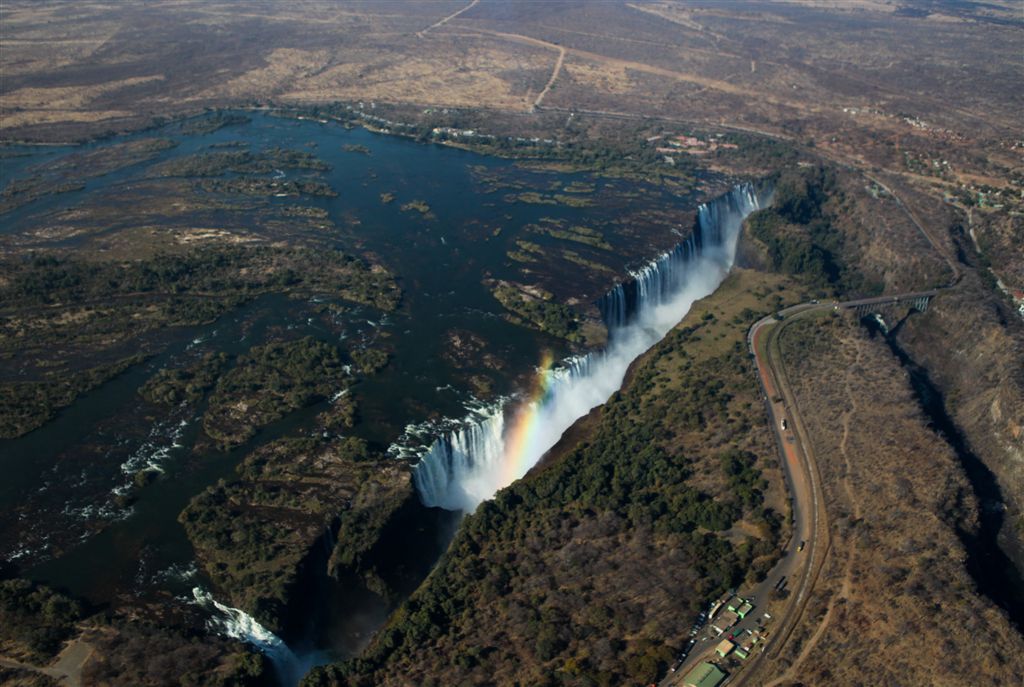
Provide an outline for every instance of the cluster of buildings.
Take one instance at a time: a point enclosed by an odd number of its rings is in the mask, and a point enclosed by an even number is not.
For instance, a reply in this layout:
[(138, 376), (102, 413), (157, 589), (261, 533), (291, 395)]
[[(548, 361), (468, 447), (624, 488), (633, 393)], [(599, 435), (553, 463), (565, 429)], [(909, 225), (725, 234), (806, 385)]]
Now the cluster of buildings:
[(759, 625), (754, 629), (735, 627), (753, 613), (754, 605), (751, 600), (736, 596), (732, 596), (714, 603), (709, 614), (710, 631), (717, 637), (722, 638), (715, 648), (716, 659), (701, 662), (684, 676), (681, 683), (683, 687), (718, 687), (728, 676), (719, 662), (725, 659), (745, 660), (750, 657), (757, 645), (765, 642), (765, 630)]
[[(433, 137), (444, 140), (448, 139), (471, 138), (475, 138), (487, 140), (498, 140), (498, 137), (490, 134), (483, 134), (471, 129), (459, 129), (451, 127), (434, 127), (431, 132)], [(519, 144), (550, 145), (554, 145), (557, 143), (552, 139), (544, 139), (537, 137), (506, 137), (506, 140)]]
[(754, 606), (750, 601), (738, 596), (732, 596), (726, 600), (720, 601), (713, 606), (709, 615), (712, 630), (717, 636), (721, 636), (724, 632), (743, 619), (753, 611)]
[(918, 131), (929, 134), (934, 138), (940, 138), (948, 140), (964, 140), (963, 134), (955, 131), (930, 124), (916, 116), (902, 113), (891, 113), (871, 107), (852, 107), (846, 106), (841, 108), (842, 112), (856, 118), (857, 117), (871, 116), (900, 121)]
[(761, 629), (753, 630), (745, 629), (737, 632), (722, 640), (716, 647), (716, 653), (721, 659), (731, 655), (741, 660), (745, 660), (749, 657), (755, 646), (764, 640), (763, 634)]
[(646, 140), (652, 143), (663, 140), (665, 145), (660, 145), (655, 149), (662, 154), (674, 154), (679, 153), (693, 155), (706, 155), (720, 149), (739, 149), (737, 144), (723, 142), (719, 140), (725, 135), (720, 133), (703, 140), (694, 136), (683, 135), (671, 136), (653, 136)]
[(752, 602), (741, 597), (734, 596), (724, 603), (725, 610), (720, 612), (712, 621), (711, 629), (717, 636), (728, 635), (716, 646), (716, 652), (721, 659), (731, 655), (742, 660), (747, 659), (754, 646), (763, 640), (763, 627), (755, 630), (745, 629), (729, 631), (735, 625), (747, 617), (754, 609)]

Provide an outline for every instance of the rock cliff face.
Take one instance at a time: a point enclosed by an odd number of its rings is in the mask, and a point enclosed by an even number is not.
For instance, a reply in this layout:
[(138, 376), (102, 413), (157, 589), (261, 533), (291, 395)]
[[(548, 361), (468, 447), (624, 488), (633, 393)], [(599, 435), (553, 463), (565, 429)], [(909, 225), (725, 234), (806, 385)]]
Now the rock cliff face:
[(996, 293), (983, 284), (976, 273), (968, 271), (960, 285), (934, 300), (927, 313), (910, 318), (897, 332), (897, 342), (917, 364), (924, 367), (945, 398), (947, 411), (962, 433), (970, 448), (996, 476), (1006, 508), (1000, 542), (1019, 570), (1024, 569), (1024, 323)]
[(934, 194), (894, 176), (884, 176), (885, 183), (899, 194), (899, 202), (881, 185), (858, 188), (847, 178), (842, 185), (842, 220), (833, 224), (844, 234), (847, 261), (853, 261), (866, 280), (883, 286), (886, 294), (953, 284), (932, 301), (927, 313), (914, 315), (895, 328), (892, 342), (928, 377), (964, 444), (963, 449), (976, 456), (994, 474), (1003, 503), (983, 503), (982, 508), (1006, 508), (998, 543), (1020, 571), (1024, 568), (1024, 323), (1006, 298), (995, 287), (985, 265), (993, 261), (978, 252), (987, 246), (973, 243), (964, 230), (969, 218), (951, 204), (940, 202)]
[[(377, 459), (360, 440), (348, 438), (331, 440), (288, 439), (276, 441), (251, 453), (238, 468), (239, 480), (214, 487), (194, 498), (180, 516), (199, 559), (217, 589), (234, 606), (244, 610), (274, 632), (287, 637), (303, 631), (302, 599), (296, 598), (300, 588), (314, 588), (331, 574), (349, 573), (378, 580), (369, 552), (380, 538), (380, 532), (415, 496), (408, 467), (395, 461)], [(386, 584), (378, 581), (375, 590), (386, 596)]]

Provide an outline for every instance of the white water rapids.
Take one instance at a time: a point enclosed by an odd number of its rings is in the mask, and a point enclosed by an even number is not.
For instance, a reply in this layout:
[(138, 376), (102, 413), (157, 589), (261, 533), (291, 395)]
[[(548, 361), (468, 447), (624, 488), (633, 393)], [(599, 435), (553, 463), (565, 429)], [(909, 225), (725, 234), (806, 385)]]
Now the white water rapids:
[(200, 587), (194, 587), (193, 593), (196, 603), (210, 612), (211, 616), (208, 622), (210, 629), (220, 634), (248, 643), (267, 656), (273, 664), (280, 684), (289, 687), (298, 684), (314, 665), (322, 662), (320, 653), (313, 653), (298, 655), (289, 648), (284, 641), (260, 624), (256, 619), (239, 609), (227, 606), (219, 602), (208, 592)]

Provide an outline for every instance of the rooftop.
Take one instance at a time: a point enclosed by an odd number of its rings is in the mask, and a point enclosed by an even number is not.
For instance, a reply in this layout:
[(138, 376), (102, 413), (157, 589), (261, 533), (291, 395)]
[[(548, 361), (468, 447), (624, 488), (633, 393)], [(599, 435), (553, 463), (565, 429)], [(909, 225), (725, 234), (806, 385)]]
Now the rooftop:
[(725, 673), (716, 666), (707, 662), (703, 662), (688, 673), (684, 678), (683, 683), (684, 687), (717, 687), (726, 677)]
[(716, 618), (713, 624), (714, 626), (723, 631), (737, 622), (738, 618), (737, 614), (731, 610), (722, 613)]

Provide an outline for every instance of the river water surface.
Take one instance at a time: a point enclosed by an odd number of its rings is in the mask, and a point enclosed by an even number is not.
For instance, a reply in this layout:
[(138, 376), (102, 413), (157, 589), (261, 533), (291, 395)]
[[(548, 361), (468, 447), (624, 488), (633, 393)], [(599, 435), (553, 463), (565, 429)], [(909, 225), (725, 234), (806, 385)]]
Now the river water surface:
[[(0, 249), (89, 251), (119, 231), (126, 237), (142, 223), (138, 208), (171, 187), (150, 178), (159, 164), (188, 155), (226, 150), (265, 151), (274, 148), (307, 151), (328, 164), (329, 171), (273, 170), (267, 178), (316, 179), (331, 185), (338, 197), (265, 198), (256, 203), (257, 209), (286, 204), (326, 211), (330, 226), (308, 241), (346, 251), (383, 265), (395, 275), (403, 291), (403, 305), (392, 314), (348, 303), (342, 313), (326, 319), (314, 303), (274, 295), (260, 297), (210, 324), (162, 331), (158, 355), (81, 397), (49, 424), (19, 439), (0, 441), (0, 554), (20, 572), (103, 605), (123, 594), (173, 593), (185, 597), (204, 580), (194, 565), (192, 549), (176, 519), (191, 497), (220, 479), (232, 479), (235, 465), (250, 450), (277, 437), (308, 434), (324, 404), (299, 411), (266, 428), (247, 444), (227, 454), (197, 447), (201, 420), (198, 412), (147, 407), (136, 391), (157, 369), (211, 350), (239, 354), (265, 341), (310, 335), (346, 348), (370, 346), (388, 349), (392, 363), (356, 387), (361, 420), (354, 430), (383, 452), (404, 437), (413, 453), (423, 454), (445, 431), (445, 420), (528, 391), (539, 363), (583, 353), (563, 341), (512, 323), (489, 291), (494, 279), (544, 287), (560, 300), (576, 299), (596, 315), (600, 297), (655, 257), (684, 241), (693, 229), (698, 197), (686, 187), (526, 168), (509, 161), (328, 124), (251, 113), (249, 121), (205, 134), (185, 133), (180, 124), (75, 148), (10, 149), (4, 162), (4, 185), (46, 172), (70, 156), (145, 137), (171, 138), (177, 145), (149, 160), (85, 180), (83, 189), (43, 197), (0, 216)], [(187, 210), (161, 217), (159, 228), (171, 233), (201, 224), (246, 229), (228, 210), (201, 213)], [(116, 496), (134, 469), (159, 466), (163, 478), (143, 489), (131, 506), (120, 506)], [(557, 236), (544, 228), (583, 226), (601, 234), (601, 246)], [(251, 231), (261, 242), (280, 238), (254, 214)], [(533, 262), (521, 261), (524, 241), (540, 250)], [(422, 431), (410, 440), (410, 425)]]

